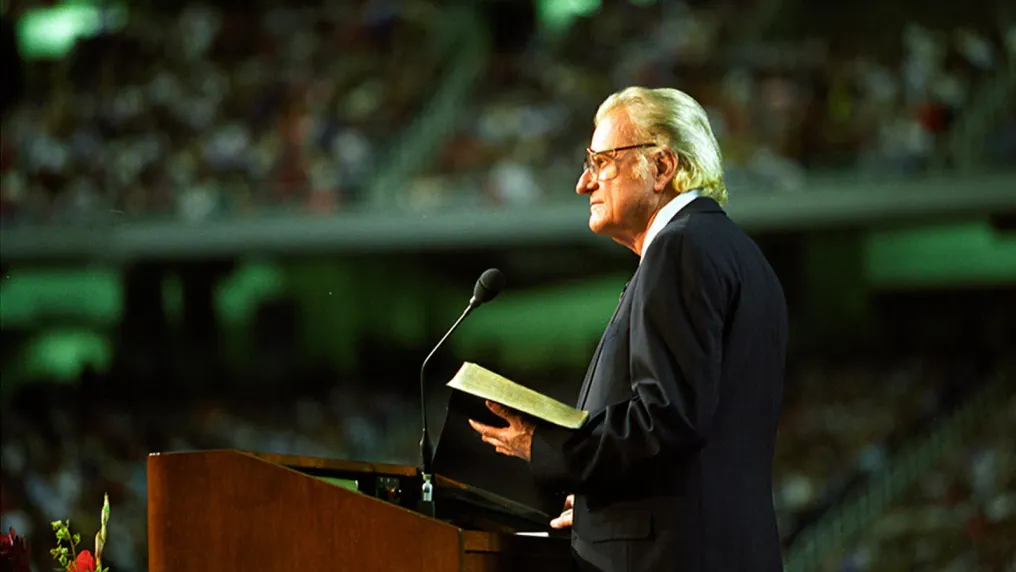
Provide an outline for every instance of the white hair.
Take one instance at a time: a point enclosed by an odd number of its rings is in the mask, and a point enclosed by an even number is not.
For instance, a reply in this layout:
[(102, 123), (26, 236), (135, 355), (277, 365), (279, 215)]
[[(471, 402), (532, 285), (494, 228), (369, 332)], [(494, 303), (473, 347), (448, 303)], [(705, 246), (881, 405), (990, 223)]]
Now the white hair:
[[(709, 197), (724, 205), (727, 200), (727, 191), (723, 179), (722, 155), (709, 123), (707, 114), (698, 102), (684, 92), (670, 88), (651, 89), (643, 87), (633, 86), (610, 95), (600, 106), (595, 116), (594, 125), (598, 125), (603, 118), (620, 109), (626, 111), (639, 140), (634, 143), (651, 142), (670, 149), (677, 154), (680, 162), (678, 171), (671, 183), (677, 192), (698, 188), (701, 195)], [(644, 154), (640, 154), (640, 169), (642, 176), (648, 175), (648, 163)]]

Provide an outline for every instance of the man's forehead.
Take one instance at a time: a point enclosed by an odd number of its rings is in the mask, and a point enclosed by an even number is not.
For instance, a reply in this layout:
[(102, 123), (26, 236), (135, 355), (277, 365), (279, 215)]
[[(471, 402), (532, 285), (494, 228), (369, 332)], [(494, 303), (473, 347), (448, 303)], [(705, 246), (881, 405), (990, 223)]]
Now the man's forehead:
[(632, 144), (634, 143), (628, 140), (632, 127), (627, 113), (622, 109), (618, 109), (603, 117), (594, 131), (591, 141), (590, 148), (595, 151), (600, 151)]

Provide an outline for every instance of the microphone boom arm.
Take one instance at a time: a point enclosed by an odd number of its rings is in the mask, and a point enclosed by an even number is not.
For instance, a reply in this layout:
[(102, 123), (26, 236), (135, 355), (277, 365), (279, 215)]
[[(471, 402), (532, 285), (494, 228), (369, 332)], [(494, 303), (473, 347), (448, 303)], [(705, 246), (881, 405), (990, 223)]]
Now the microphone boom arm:
[[(429, 436), (426, 392), (425, 369), (430, 360), (462, 322), (471, 312), (476, 307), (472, 299), (469, 304), (461, 315), (425, 358), (421, 366), (420, 373), (421, 408), (422, 430), (421, 449), (423, 473), (425, 484), (424, 497), (428, 494), (427, 486), (433, 473), (432, 467), (434, 454), (434, 449)], [(424, 498), (425, 502), (432, 499)]]

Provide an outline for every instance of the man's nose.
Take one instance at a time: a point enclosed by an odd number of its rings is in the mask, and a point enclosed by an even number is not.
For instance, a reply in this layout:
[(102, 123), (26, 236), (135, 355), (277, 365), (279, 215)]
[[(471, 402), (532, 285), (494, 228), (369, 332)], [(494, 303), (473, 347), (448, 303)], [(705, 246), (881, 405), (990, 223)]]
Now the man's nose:
[(576, 193), (580, 195), (588, 194), (594, 190), (596, 181), (588, 169), (583, 171), (578, 180), (576, 186)]

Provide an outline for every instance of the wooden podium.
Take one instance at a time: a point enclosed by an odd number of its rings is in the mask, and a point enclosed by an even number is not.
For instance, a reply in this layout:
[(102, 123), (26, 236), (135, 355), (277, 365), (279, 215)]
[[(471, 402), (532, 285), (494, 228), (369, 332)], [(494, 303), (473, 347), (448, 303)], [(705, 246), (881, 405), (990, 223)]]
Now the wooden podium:
[[(431, 518), (409, 508), (419, 501), (419, 475), (413, 467), (222, 450), (149, 455), (148, 463), (148, 532), (150, 572), (240, 572), (345, 571), (360, 572), (565, 571), (571, 568), (568, 538), (559, 536), (540, 537), (514, 534), (528, 529), (525, 510), (459, 483), (436, 477), (435, 505), (455, 506), (456, 518)], [(473, 509), (487, 516), (462, 516)], [(541, 530), (535, 523), (527, 531)]]

